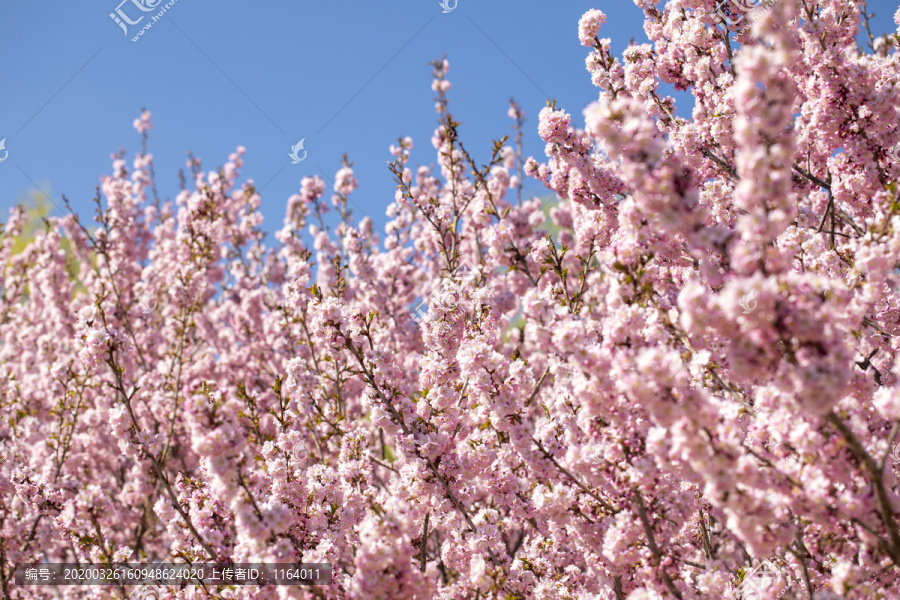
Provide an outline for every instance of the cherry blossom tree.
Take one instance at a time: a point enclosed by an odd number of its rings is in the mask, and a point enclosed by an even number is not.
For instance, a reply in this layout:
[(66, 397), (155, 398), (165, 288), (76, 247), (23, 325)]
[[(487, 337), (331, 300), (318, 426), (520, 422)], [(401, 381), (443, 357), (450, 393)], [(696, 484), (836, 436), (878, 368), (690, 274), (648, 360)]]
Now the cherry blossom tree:
[[(264, 245), (259, 193), (251, 179), (241, 181), (242, 147), (221, 168), (205, 172), (196, 158), (174, 202), (156, 199), (147, 111), (134, 124), (145, 142), (130, 167), (120, 154), (97, 192), (95, 227), (73, 215), (52, 220), (21, 253), (11, 252), (27, 218), (14, 209), (0, 236), (3, 298), (0, 316), (0, 591), (9, 598), (125, 598), (134, 588), (16, 586), (12, 567), (24, 562), (325, 562), (334, 565), (333, 585), (167, 589), (171, 598), (220, 598), (648, 600), (663, 598), (894, 598), (900, 595), (899, 442), (900, 257), (899, 56), (896, 32), (858, 48), (856, 34), (870, 23), (860, 0), (779, 1), (755, 8), (709, 0), (634, 1), (645, 11), (647, 40), (614, 57), (601, 33), (606, 16), (591, 9), (577, 26), (598, 100), (585, 108), (583, 129), (555, 103), (539, 112), (546, 157), (522, 159), (523, 109), (510, 106), (517, 136), (496, 141), (486, 165), (475, 162), (449, 109), (448, 62), (433, 62), (438, 126), (432, 139), (437, 165), (413, 167), (411, 138), (390, 147), (397, 186), (384, 232), (348, 208), (358, 182), (347, 160), (331, 181), (309, 176), (289, 200), (275, 248)], [(677, 117), (676, 100), (660, 93), (663, 82), (693, 96), (692, 118)], [(522, 199), (524, 176), (542, 181), (560, 200)]]

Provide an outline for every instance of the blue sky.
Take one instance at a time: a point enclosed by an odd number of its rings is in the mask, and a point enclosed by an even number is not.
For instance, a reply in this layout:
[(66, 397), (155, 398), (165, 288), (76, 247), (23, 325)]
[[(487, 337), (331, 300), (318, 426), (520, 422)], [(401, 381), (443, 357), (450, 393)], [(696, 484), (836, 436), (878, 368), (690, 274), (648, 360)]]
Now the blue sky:
[[(134, 43), (131, 38), (156, 12), (140, 12), (130, 0), (101, 0), (89, 2), (5, 2), (0, 5), (0, 139), (6, 138), (7, 159), (0, 164), (0, 220), (6, 221), (9, 208), (38, 186), (61, 208), (64, 193), (86, 224), (92, 218), (94, 189), (101, 175), (111, 173), (110, 154), (124, 148), (129, 160), (141, 145), (131, 123), (144, 106), (152, 112), (154, 125), (150, 140), (161, 198), (172, 198), (178, 191), (178, 170), (185, 167), (188, 149), (203, 160), (204, 171), (217, 167), (240, 144), (247, 148), (242, 176), (260, 186), (267, 232), (280, 228), (286, 202), (305, 175), (333, 176), (345, 152), (353, 162), (360, 186), (353, 196), (356, 218), (367, 214), (381, 227), (387, 219), (383, 212), (393, 198), (394, 183), (386, 165), (389, 145), (406, 135), (414, 138), (413, 163), (435, 163), (430, 138), (436, 123), (428, 62), (446, 53), (451, 64), (450, 108), (461, 125), (463, 141), (479, 163), (487, 160), (492, 140), (513, 132), (507, 114), (509, 97), (515, 97), (526, 111), (525, 156), (543, 157), (543, 143), (536, 134), (537, 114), (550, 97), (583, 125), (581, 110), (598, 96), (583, 65), (587, 51), (577, 40), (577, 20), (588, 8), (601, 8), (609, 17), (601, 32), (612, 39), (617, 56), (632, 39), (644, 41), (642, 13), (628, 0), (568, 0), (564, 2), (459, 0), (455, 10), (444, 15), (438, 0), (323, 1), (311, 2), (179, 0)], [(875, 34), (892, 30), (896, 1), (876, 0), (869, 9), (877, 13)], [(147, 15), (126, 34), (109, 16), (118, 8), (132, 20)], [(293, 166), (287, 153), (303, 137), (308, 158)], [(541, 186), (529, 181), (530, 194), (545, 194)], [(692, 106), (682, 101), (678, 113), (688, 115)], [(166, 0), (142, 0), (151, 7)]]

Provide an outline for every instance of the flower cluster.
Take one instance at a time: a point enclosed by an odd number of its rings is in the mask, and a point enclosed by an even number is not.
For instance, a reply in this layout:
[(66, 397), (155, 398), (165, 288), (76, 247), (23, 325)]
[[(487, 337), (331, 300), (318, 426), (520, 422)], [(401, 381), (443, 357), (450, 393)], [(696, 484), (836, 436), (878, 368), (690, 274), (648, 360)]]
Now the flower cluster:
[[(169, 598), (635, 600), (771, 597), (859, 600), (900, 596), (900, 464), (896, 459), (900, 418), (900, 164), (897, 158), (898, 51), (861, 52), (855, 40), (863, 2), (774, 3), (745, 30), (722, 29), (715, 2), (635, 0), (645, 13), (649, 44), (633, 45), (618, 59), (598, 34), (606, 15), (589, 10), (577, 25), (598, 99), (584, 110), (584, 127), (555, 103), (539, 111), (546, 158), (522, 157), (521, 139), (495, 142), (487, 164), (475, 163), (448, 108), (448, 61), (433, 63), (437, 114), (435, 165), (414, 167), (409, 137), (390, 148), (397, 186), (384, 232), (349, 209), (358, 181), (347, 159), (335, 176), (330, 204), (322, 178), (306, 177), (288, 203), (275, 248), (264, 245), (259, 194), (251, 180), (241, 180), (243, 147), (220, 168), (206, 173), (192, 156), (185, 188), (170, 202), (154, 203), (153, 158), (146, 150), (150, 113), (134, 121), (145, 145), (130, 165), (118, 154), (98, 193), (96, 226), (56, 217), (20, 252), (13, 250), (26, 222), (23, 210), (14, 209), (0, 236), (0, 595), (10, 598), (121, 598), (117, 587), (20, 587), (11, 578), (15, 562), (328, 562), (334, 566), (334, 585), (318, 588), (170, 588)], [(678, 117), (675, 98), (660, 95), (663, 82), (693, 94), (692, 118)], [(554, 202), (521, 198), (525, 175), (555, 191)], [(508, 113), (520, 135), (525, 113), (513, 102)], [(428, 312), (410, 312), (424, 298)]]

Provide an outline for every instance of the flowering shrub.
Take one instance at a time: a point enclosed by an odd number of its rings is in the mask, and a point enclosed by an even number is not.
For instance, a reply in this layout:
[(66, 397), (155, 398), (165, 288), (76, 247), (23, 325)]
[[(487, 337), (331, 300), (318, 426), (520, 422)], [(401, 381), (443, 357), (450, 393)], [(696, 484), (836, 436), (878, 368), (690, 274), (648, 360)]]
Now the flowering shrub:
[[(1, 237), (0, 378), (0, 589), (10, 598), (118, 598), (129, 592), (115, 587), (20, 587), (11, 582), (15, 562), (330, 562), (335, 583), (327, 587), (168, 588), (172, 598), (505, 599), (896, 598), (900, 592), (896, 439), (900, 429), (898, 261), (900, 257), (900, 165), (896, 161), (899, 62), (890, 37), (868, 55), (854, 41), (862, 16), (858, 0), (779, 1), (731, 40), (712, 0), (670, 0), (664, 8), (638, 0), (651, 44), (631, 45), (620, 62), (598, 36), (606, 17), (594, 9), (577, 26), (599, 99), (585, 110), (585, 130), (552, 105), (539, 114), (547, 161), (521, 160), (521, 148), (499, 141), (485, 166), (471, 159), (447, 106), (447, 61), (435, 62), (437, 168), (412, 167), (410, 138), (391, 148), (398, 186), (383, 236), (366, 217), (356, 224), (346, 206), (358, 183), (348, 163), (335, 176), (330, 202), (340, 215), (338, 226), (325, 226), (327, 182), (309, 177), (290, 199), (276, 249), (263, 246), (259, 194), (250, 180), (239, 184), (242, 147), (220, 169), (204, 173), (192, 158), (190, 184), (168, 203), (154, 201), (153, 157), (144, 150), (129, 169), (118, 155), (98, 194), (95, 229), (70, 216), (56, 220), (20, 254), (10, 252), (25, 215), (14, 210)], [(540, 199), (520, 199), (523, 172), (543, 182), (562, 199), (551, 211), (553, 236)], [(694, 94), (693, 119), (675, 117), (675, 100), (658, 94), (661, 81)], [(151, 126), (147, 112), (135, 124), (144, 137)], [(509, 114), (521, 128), (524, 113), (514, 104)], [(412, 311), (427, 298), (427, 319)]]

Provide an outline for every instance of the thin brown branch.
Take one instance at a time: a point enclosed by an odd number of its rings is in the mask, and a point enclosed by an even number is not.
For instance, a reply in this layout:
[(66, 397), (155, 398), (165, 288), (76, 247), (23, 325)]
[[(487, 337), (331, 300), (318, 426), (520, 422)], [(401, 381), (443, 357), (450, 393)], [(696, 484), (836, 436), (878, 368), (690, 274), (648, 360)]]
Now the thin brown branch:
[(885, 550), (896, 566), (900, 566), (900, 532), (897, 527), (895, 515), (883, 480), (882, 473), (877, 462), (865, 449), (848, 426), (833, 412), (826, 417), (826, 421), (834, 425), (841, 434), (853, 453), (870, 476), (876, 494), (876, 498), (882, 522), (887, 529), (890, 540), (890, 546)]
[(562, 473), (568, 477), (574, 484), (591, 497), (595, 499), (609, 514), (614, 514), (620, 511), (612, 506), (589, 488), (560, 464), (541, 444), (536, 438), (532, 437), (532, 440), (540, 450), (545, 457)]
[(679, 591), (675, 586), (665, 567), (661, 565), (662, 557), (659, 547), (656, 541), (653, 529), (648, 517), (640, 490), (635, 489), (635, 503), (645, 534), (648, 539), (648, 546), (653, 556), (661, 578), (671, 595), (680, 600), (682, 597)]
[(423, 526), (423, 530), (419, 552), (419, 560), (420, 572), (424, 574), (426, 567), (426, 550), (428, 535), (428, 528), (430, 513), (426, 513)]

